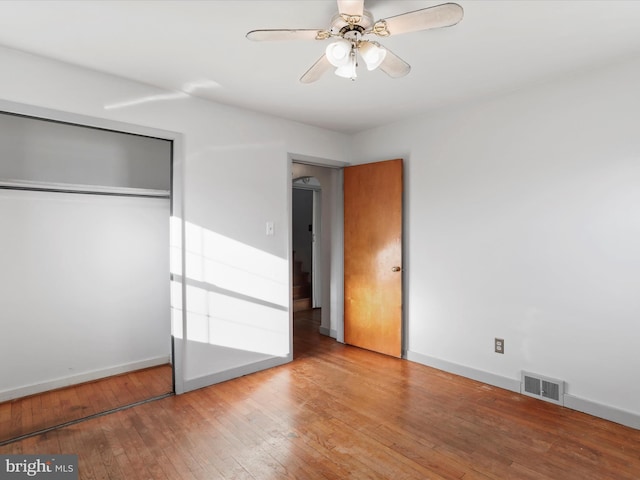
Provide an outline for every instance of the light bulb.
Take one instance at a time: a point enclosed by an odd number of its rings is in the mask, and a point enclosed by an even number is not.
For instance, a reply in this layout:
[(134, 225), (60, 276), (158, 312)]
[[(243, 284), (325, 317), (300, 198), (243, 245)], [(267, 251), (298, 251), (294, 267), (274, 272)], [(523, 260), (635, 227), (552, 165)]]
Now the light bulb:
[(384, 60), (386, 56), (387, 50), (372, 42), (366, 41), (360, 42), (359, 49), (360, 53), (369, 71), (376, 69)]
[(355, 52), (351, 52), (349, 56), (349, 62), (335, 69), (335, 75), (345, 78), (349, 78), (353, 80), (357, 77), (357, 65)]
[(350, 60), (350, 56), (352, 48), (352, 45), (350, 41), (342, 39), (328, 45), (325, 52), (327, 58), (332, 65), (336, 67), (341, 67), (348, 64)]

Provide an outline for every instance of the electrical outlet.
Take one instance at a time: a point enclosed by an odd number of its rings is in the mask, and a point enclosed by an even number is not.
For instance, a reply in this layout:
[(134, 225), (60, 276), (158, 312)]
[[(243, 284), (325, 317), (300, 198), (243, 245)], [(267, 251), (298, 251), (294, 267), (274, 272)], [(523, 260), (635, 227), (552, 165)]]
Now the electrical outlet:
[(504, 339), (496, 338), (495, 337), (494, 344), (494, 348), (495, 352), (500, 354), (504, 354)]

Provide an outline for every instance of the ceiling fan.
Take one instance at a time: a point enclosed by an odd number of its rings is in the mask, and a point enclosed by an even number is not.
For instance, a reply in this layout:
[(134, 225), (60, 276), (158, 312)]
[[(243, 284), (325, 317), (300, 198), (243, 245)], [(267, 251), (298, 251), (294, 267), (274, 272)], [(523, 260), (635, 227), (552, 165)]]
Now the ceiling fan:
[(374, 40), (367, 39), (371, 35), (384, 37), (417, 31), (456, 25), (463, 18), (463, 8), (455, 3), (446, 3), (374, 21), (372, 14), (364, 9), (364, 0), (337, 0), (338, 12), (332, 19), (330, 29), (265, 29), (249, 31), (246, 36), (249, 40), (258, 41), (299, 40), (335, 40), (326, 47), (325, 54), (312, 65), (300, 78), (301, 83), (311, 83), (316, 81), (326, 72), (335, 66), (335, 75), (353, 80), (357, 78), (358, 55), (365, 61), (368, 71), (378, 68), (394, 79), (407, 75), (411, 68), (409, 64)]

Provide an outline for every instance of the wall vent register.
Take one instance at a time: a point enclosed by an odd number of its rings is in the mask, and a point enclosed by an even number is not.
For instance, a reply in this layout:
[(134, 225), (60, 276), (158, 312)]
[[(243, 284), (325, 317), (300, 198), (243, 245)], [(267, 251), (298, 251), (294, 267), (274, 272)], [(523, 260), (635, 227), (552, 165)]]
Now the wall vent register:
[(563, 381), (523, 371), (521, 383), (521, 393), (525, 395), (529, 396), (560, 405), (564, 405), (564, 400), (565, 382)]

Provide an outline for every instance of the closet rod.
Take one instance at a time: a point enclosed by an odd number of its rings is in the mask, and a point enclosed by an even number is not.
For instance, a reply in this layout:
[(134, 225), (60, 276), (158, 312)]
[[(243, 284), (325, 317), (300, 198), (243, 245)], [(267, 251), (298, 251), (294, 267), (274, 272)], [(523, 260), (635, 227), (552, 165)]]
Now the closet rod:
[(58, 193), (81, 194), (144, 198), (158, 198), (171, 199), (170, 191), (165, 190), (139, 189), (132, 188), (116, 187), (83, 186), (43, 185), (31, 184), (27, 182), (14, 182), (0, 181), (0, 189), (7, 190), (32, 191)]

